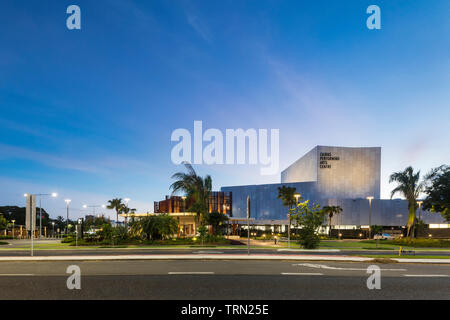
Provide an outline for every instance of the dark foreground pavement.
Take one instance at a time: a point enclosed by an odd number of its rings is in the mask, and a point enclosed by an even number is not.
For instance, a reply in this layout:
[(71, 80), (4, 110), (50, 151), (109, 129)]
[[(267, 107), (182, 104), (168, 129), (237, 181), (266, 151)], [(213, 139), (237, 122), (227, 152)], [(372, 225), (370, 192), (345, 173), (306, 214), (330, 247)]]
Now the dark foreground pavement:
[[(366, 285), (369, 275), (367, 271), (368, 263), (310, 263), (281, 261), (118, 261), (64, 262), (0, 262), (0, 299), (186, 299), (217, 299), (236, 300), (247, 299), (251, 300), (268, 299), (399, 299), (450, 299), (450, 267), (445, 265), (380, 264), (381, 272), (381, 290), (369, 290)], [(67, 279), (66, 268), (71, 265), (78, 265), (81, 270), (81, 290), (68, 290), (66, 284)]]

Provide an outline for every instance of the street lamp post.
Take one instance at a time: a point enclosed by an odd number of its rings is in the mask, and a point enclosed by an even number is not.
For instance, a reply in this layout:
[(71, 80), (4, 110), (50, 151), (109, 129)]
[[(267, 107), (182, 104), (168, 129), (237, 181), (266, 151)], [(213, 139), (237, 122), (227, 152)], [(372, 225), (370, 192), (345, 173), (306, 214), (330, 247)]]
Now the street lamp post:
[[(291, 218), (290, 220), (291, 213), (289, 209), (288, 218), (288, 248), (290, 248), (290, 235), (291, 223)], [(297, 192), (295, 195), (294, 193), (295, 200), (296, 198), (296, 203), (298, 204), (300, 196), (299, 192), (298, 194)]]
[(15, 220), (11, 220), (12, 224), (13, 222), (12, 234), (13, 240), (14, 238), (14, 228)]
[(417, 201), (417, 203), (419, 207), (419, 220), (421, 220), (421, 207), (423, 203), (423, 201)]
[(53, 238), (55, 238), (55, 234), (54, 229), (55, 222), (52, 222), (52, 234)]
[(371, 225), (372, 211), (372, 204), (371, 206), (372, 201), (374, 198), (373, 196), (369, 196), (365, 199), (369, 200), (369, 239), (371, 239), (371, 231), (372, 231), (371, 227), (372, 223)]
[(39, 238), (43, 237), (42, 236), (42, 196), (50, 196), (55, 198), (59, 195), (56, 193), (52, 193), (50, 194), (36, 194), (36, 196), (39, 196), (39, 222), (40, 220), (39, 229)]
[(69, 224), (69, 205), (71, 201), (71, 199), (65, 199), (66, 205), (66, 234), (68, 234), (69, 230), (68, 228)]

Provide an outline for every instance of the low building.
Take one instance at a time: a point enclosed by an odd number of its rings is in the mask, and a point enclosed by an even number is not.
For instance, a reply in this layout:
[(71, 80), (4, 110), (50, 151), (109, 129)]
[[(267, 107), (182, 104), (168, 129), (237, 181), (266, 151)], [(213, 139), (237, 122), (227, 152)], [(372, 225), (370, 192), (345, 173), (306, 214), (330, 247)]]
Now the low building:
[[(193, 200), (178, 196), (166, 196), (165, 200), (159, 201), (154, 201), (154, 213), (174, 213), (185, 212), (193, 204)], [(208, 213), (217, 212), (221, 213), (226, 214), (231, 217), (232, 215), (232, 206), (231, 208), (232, 198), (231, 193), (227, 192), (211, 192), (209, 199), (209, 204)]]
[[(178, 220), (179, 227), (178, 236), (182, 236), (191, 237), (196, 235), (196, 231), (199, 225), (199, 220), (194, 212), (188, 212), (188, 208), (192, 205), (192, 200), (177, 196), (166, 196), (164, 200), (160, 201), (154, 202), (154, 214), (168, 214), (174, 217)], [(228, 215), (230, 218), (232, 215), (232, 211), (231, 207), (232, 199), (231, 194), (226, 192), (211, 192), (209, 199), (209, 206), (208, 213), (217, 212)]]

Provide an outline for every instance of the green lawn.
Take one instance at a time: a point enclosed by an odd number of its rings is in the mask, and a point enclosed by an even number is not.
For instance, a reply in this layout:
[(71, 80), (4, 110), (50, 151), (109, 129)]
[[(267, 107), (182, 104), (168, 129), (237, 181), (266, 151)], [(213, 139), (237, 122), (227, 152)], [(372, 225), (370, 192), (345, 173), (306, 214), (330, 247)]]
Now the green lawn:
[(378, 258), (389, 258), (416, 259), (450, 259), (450, 256), (439, 256), (419, 255), (403, 255), (399, 256), (398, 254), (396, 255), (354, 255), (357, 256), (361, 257)]
[[(386, 244), (381, 241), (377, 244), (376, 241), (371, 240), (353, 241), (348, 241), (342, 240), (340, 241), (321, 241), (320, 248), (324, 249), (329, 248), (348, 250), (369, 250), (373, 249), (386, 250), (398, 250), (399, 246), (397, 245)], [(408, 249), (408, 246), (403, 248)]]
[[(381, 240), (378, 243), (378, 248), (377, 245), (377, 241), (375, 240), (350, 241), (346, 240), (337, 241), (329, 240), (325, 240), (320, 242), (320, 248), (332, 248), (354, 250), (376, 249), (393, 250), (398, 250), (400, 246), (399, 244), (392, 244), (388, 242)], [(412, 250), (412, 249), (429, 251), (446, 250), (444, 251), (450, 250), (450, 247), (422, 247), (406, 246), (402, 246), (403, 249), (408, 250)]]

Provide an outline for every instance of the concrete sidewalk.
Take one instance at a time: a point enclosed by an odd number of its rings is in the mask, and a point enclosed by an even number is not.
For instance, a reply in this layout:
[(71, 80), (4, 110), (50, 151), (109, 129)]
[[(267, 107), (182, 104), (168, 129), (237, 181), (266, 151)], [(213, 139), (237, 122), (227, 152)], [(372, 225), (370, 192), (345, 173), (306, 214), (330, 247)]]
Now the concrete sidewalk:
[[(253, 254), (249, 255), (243, 254), (200, 254), (196, 255), (188, 254), (181, 254), (177, 255), (109, 255), (85, 256), (81, 255), (77, 256), (46, 256), (24, 257), (0, 257), (0, 262), (13, 261), (99, 261), (130, 260), (261, 260), (318, 261), (360, 262), (372, 262), (374, 258), (344, 256), (290, 255), (271, 255)], [(390, 259), (402, 263), (425, 263), (446, 264), (450, 264), (450, 259), (396, 259)]]

